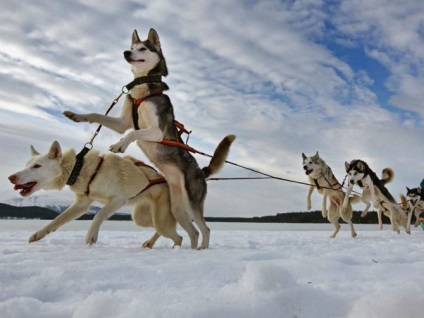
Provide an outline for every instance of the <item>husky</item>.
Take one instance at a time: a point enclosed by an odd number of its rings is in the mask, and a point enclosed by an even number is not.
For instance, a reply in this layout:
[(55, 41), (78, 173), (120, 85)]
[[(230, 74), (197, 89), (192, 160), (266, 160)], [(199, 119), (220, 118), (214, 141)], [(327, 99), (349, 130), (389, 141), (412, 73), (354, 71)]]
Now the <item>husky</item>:
[[(176, 231), (177, 223), (171, 212), (170, 198), (168, 187), (163, 177), (153, 168), (130, 156), (123, 157), (113, 154), (101, 155), (98, 151), (90, 150), (84, 158), (83, 166), (74, 184), (70, 186), (70, 190), (75, 194), (75, 200), (72, 205), (59, 215), (45, 227), (31, 235), (29, 239), (30, 243), (40, 240), (63, 225), (85, 214), (95, 200), (105, 205), (97, 212), (86, 236), (85, 242), (90, 245), (97, 242), (99, 230), (103, 221), (110, 217), (120, 208), (125, 205), (133, 205), (132, 218), (137, 225), (143, 227), (154, 227), (156, 231), (150, 239), (143, 243), (143, 247), (152, 248), (156, 241), (161, 235), (172, 240), (175, 246), (181, 246), (182, 238)], [(14, 190), (20, 190), (20, 196), (29, 196), (39, 190), (59, 190), (63, 189), (70, 177), (76, 161), (75, 151), (70, 149), (62, 153), (60, 144), (55, 140), (51, 145), (47, 154), (41, 154), (31, 145), (31, 158), (24, 169), (9, 176), (10, 182), (15, 185)]]
[[(367, 214), (371, 206), (371, 202), (372, 200), (370, 191), (369, 187), (364, 187), (361, 181), (360, 183), (360, 180), (357, 184), (362, 190), (361, 201), (366, 204), (365, 210), (361, 213), (361, 217), (365, 217)], [(383, 186), (392, 181), (394, 177), (394, 172), (391, 168), (387, 167), (382, 170), (382, 177), (380, 180)], [(383, 213), (387, 216), (390, 217), (390, 211), (385, 208), (381, 205), (377, 208), (377, 213), (378, 221), (380, 229), (383, 229), (382, 215)]]
[[(319, 155), (317, 151), (314, 156), (309, 157), (302, 153), (303, 164), (303, 168), (311, 184), (307, 196), (307, 209), (311, 210), (311, 196), (316, 186), (319, 193), (323, 194), (322, 209), (322, 215), (324, 218), (328, 217), (328, 220), (335, 226), (335, 230), (331, 237), (334, 238), (338, 233), (341, 227), (338, 221), (340, 217), (350, 226), (351, 234), (353, 238), (357, 236), (352, 221), (352, 203), (356, 203), (358, 199), (357, 195), (349, 198), (342, 190), (342, 186), (334, 175), (331, 169)], [(341, 210), (341, 205), (345, 200), (347, 203), (347, 209)], [(329, 198), (330, 206), (327, 211), (327, 198)]]
[[(178, 134), (175, 122), (173, 107), (169, 97), (162, 92), (168, 89), (167, 85), (160, 80), (161, 76), (167, 76), (168, 72), (159, 37), (155, 29), (150, 29), (147, 40), (141, 41), (136, 30), (133, 31), (131, 39), (131, 49), (124, 52), (124, 58), (130, 65), (135, 79), (124, 103), (123, 108), (119, 117), (110, 117), (94, 113), (86, 114), (78, 114), (68, 111), (64, 111), (64, 115), (75, 122), (95, 122), (122, 134), (129, 129), (132, 129), (126, 136), (116, 143), (110, 146), (110, 151), (117, 153), (124, 153), (128, 146), (135, 141), (147, 157), (159, 170), (164, 175), (169, 187), (172, 213), (179, 223), (189, 235), (192, 249), (198, 248), (199, 233), (192, 221), (196, 223), (202, 234), (202, 241), (199, 249), (209, 248), (210, 231), (204, 219), (204, 204), (207, 190), (206, 179), (211, 175), (211, 170), (207, 168), (201, 169), (192, 155), (186, 150), (180, 147), (169, 146), (166, 141), (182, 142)], [(226, 146), (225, 150), (215, 155), (219, 158), (218, 162), (225, 161), (230, 145), (235, 140), (235, 135), (228, 135), (223, 140)], [(210, 166), (215, 166), (212, 161)]]
[[(380, 211), (385, 211), (391, 221), (392, 229), (398, 233), (400, 233), (399, 226), (403, 226), (406, 233), (410, 234), (410, 228), (408, 222), (408, 218), (404, 210), (399, 206), (394, 198), (384, 185), (384, 184), (393, 177), (384, 177), (381, 181), (374, 172), (370, 169), (367, 163), (362, 160), (353, 160), (349, 163), (345, 162), (345, 168), (348, 178), (348, 186), (346, 191), (346, 195), (350, 194), (355, 184), (358, 184), (363, 190), (363, 202), (372, 201), (374, 207)], [(348, 201), (344, 200), (342, 209), (348, 209)], [(393, 172), (391, 168), (386, 168), (386, 172), (391, 171), (389, 175), (393, 176)], [(381, 222), (381, 215), (379, 218), (379, 222)]]
[(419, 219), (422, 212), (424, 212), (424, 193), (423, 189), (419, 187), (410, 189), (411, 188), (406, 187), (407, 193), (406, 195), (407, 199), (407, 203), (409, 203), (409, 220), (411, 220), (412, 216), (412, 214), (414, 214), (416, 219), (414, 225), (416, 228), (420, 223)]

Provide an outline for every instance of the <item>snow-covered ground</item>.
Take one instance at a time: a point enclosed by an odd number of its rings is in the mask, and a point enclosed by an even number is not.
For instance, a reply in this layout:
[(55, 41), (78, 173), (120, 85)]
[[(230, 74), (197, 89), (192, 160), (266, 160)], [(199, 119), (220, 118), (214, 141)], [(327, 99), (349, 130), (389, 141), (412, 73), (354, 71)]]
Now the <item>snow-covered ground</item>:
[(424, 317), (424, 231), (415, 227), (410, 235), (393, 233), (387, 225), (383, 231), (377, 230), (377, 225), (357, 226), (358, 238), (352, 239), (345, 224), (336, 239), (330, 239), (332, 225), (311, 225), (209, 224), (212, 229), (211, 248), (202, 252), (189, 249), (187, 234), (180, 230), (185, 240), (182, 248), (172, 249), (170, 240), (160, 238), (153, 250), (140, 249), (140, 244), (152, 234), (151, 230), (141, 230), (130, 222), (106, 222), (100, 232), (99, 243), (94, 246), (84, 246), (84, 237), (90, 221), (76, 221), (36, 243), (27, 244), (28, 237), (48, 221), (11, 221), (1, 220), (0, 225), (0, 318), (123, 317), (259, 317), (263, 318), (274, 317), (333, 317), (401, 318)]

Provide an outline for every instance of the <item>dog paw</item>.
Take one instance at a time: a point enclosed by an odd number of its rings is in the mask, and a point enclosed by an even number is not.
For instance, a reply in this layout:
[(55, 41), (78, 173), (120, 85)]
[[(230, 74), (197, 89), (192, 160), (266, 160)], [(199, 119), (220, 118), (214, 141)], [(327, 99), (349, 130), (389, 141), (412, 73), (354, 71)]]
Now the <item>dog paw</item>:
[(89, 232), (86, 237), (86, 241), (85, 239), (86, 244), (87, 244), (91, 245), (96, 243), (98, 238), (98, 233), (91, 233)]
[(113, 152), (114, 153), (124, 153), (129, 145), (129, 141), (128, 143), (125, 139), (125, 137), (118, 142), (114, 144), (109, 147), (109, 151)]
[(29, 239), (29, 243), (35, 242), (40, 240), (45, 237), (48, 233), (40, 231), (38, 232), (37, 232), (31, 235)]
[(367, 214), (367, 212), (362, 212), (361, 215), (362, 218), (366, 216)]
[(142, 248), (147, 248), (152, 249), (154, 244), (154, 243), (151, 242), (151, 240), (149, 240), (145, 241), (142, 245)]
[(307, 205), (307, 207), (306, 207), (308, 211), (311, 210), (311, 202), (308, 202)]
[(88, 120), (83, 116), (76, 114), (70, 111), (64, 111), (63, 114), (65, 116), (71, 120), (75, 121), (76, 122), (83, 122)]

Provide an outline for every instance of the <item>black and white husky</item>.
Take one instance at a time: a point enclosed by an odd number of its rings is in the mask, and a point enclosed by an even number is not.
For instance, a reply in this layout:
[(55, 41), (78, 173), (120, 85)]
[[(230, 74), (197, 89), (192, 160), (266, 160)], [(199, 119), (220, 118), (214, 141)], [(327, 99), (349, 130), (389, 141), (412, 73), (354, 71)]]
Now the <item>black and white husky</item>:
[[(124, 58), (130, 64), (135, 80), (134, 84), (126, 98), (120, 117), (110, 117), (94, 113), (88, 114), (76, 114), (65, 110), (64, 115), (77, 122), (94, 122), (105, 126), (119, 133), (123, 133), (131, 128), (131, 131), (118, 142), (110, 146), (110, 150), (116, 153), (125, 152), (130, 143), (135, 141), (147, 157), (163, 174), (169, 186), (172, 213), (189, 235), (192, 249), (198, 248), (199, 233), (191, 221), (196, 223), (202, 234), (201, 249), (208, 248), (209, 244), (210, 230), (207, 226), (204, 219), (204, 204), (207, 190), (206, 179), (211, 173), (210, 169), (200, 168), (194, 158), (188, 151), (181, 148), (165, 145), (163, 141), (180, 141), (175, 122), (173, 107), (169, 97), (162, 92), (168, 89), (167, 85), (161, 81), (161, 76), (167, 76), (168, 72), (165, 59), (162, 53), (159, 37), (155, 29), (150, 29), (147, 40), (141, 41), (136, 30), (132, 33), (131, 49), (124, 52)], [(221, 141), (222, 147), (217, 148), (218, 152), (214, 156), (219, 159), (215, 165), (223, 162), (227, 155), (231, 144), (235, 140), (235, 135), (229, 135)], [(215, 167), (212, 159), (210, 166), (215, 172), (220, 167)]]
[[(370, 169), (367, 163), (361, 160), (353, 160), (349, 163), (345, 162), (345, 167), (348, 177), (348, 186), (346, 192), (346, 197), (348, 197), (352, 190), (354, 185), (360, 186), (363, 190), (363, 196), (369, 195), (374, 207), (382, 211), (386, 211), (391, 221), (392, 229), (400, 234), (399, 226), (403, 226), (408, 234), (410, 233), (410, 228), (408, 222), (408, 218), (404, 210), (399, 206), (394, 198), (384, 185), (384, 182), (378, 178), (376, 174)], [(348, 209), (348, 201), (345, 199), (343, 203), (342, 209)]]
[(414, 226), (417, 227), (419, 224), (419, 218), (421, 213), (424, 212), (424, 191), (421, 187), (409, 189), (410, 188), (406, 187), (407, 193), (406, 197), (408, 201), (410, 210), (409, 213), (409, 219), (411, 219), (412, 215), (413, 214), (414, 214), (416, 218)]

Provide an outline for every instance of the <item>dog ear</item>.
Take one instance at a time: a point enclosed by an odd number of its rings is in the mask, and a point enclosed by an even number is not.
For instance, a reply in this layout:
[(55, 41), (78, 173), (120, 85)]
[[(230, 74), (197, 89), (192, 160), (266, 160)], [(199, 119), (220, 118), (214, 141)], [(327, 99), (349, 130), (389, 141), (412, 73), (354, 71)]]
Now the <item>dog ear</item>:
[(62, 157), (62, 153), (60, 145), (57, 141), (54, 141), (51, 146), (48, 154), (48, 158), (51, 159), (61, 159)]
[(167, 68), (166, 61), (162, 53), (160, 40), (158, 35), (155, 29), (151, 28), (148, 35), (148, 40), (155, 48), (159, 53), (161, 57), (161, 59), (159, 65), (159, 70), (161, 75), (163, 76), (167, 76), (168, 72)]
[(304, 161), (307, 157), (303, 152), (302, 154), (302, 158)]
[(131, 45), (132, 45), (137, 42), (141, 42), (137, 32), (137, 30), (134, 30), (132, 34)]
[(365, 170), (365, 166), (363, 162), (361, 161), (359, 161), (357, 165), (358, 169), (363, 172)]
[(345, 162), (345, 168), (346, 172), (348, 172), (350, 168), (350, 167), (349, 163)]
[(36, 150), (35, 149), (32, 145), (30, 146), (31, 152), (32, 157), (33, 156), (40, 155), (40, 153)]
[(418, 188), (417, 191), (417, 193), (421, 195), (421, 188)]
[(155, 29), (151, 28), (148, 35), (148, 39), (156, 49), (157, 51), (161, 52), (161, 46), (159, 37)]
[(406, 186), (407, 193), (411, 190)]

